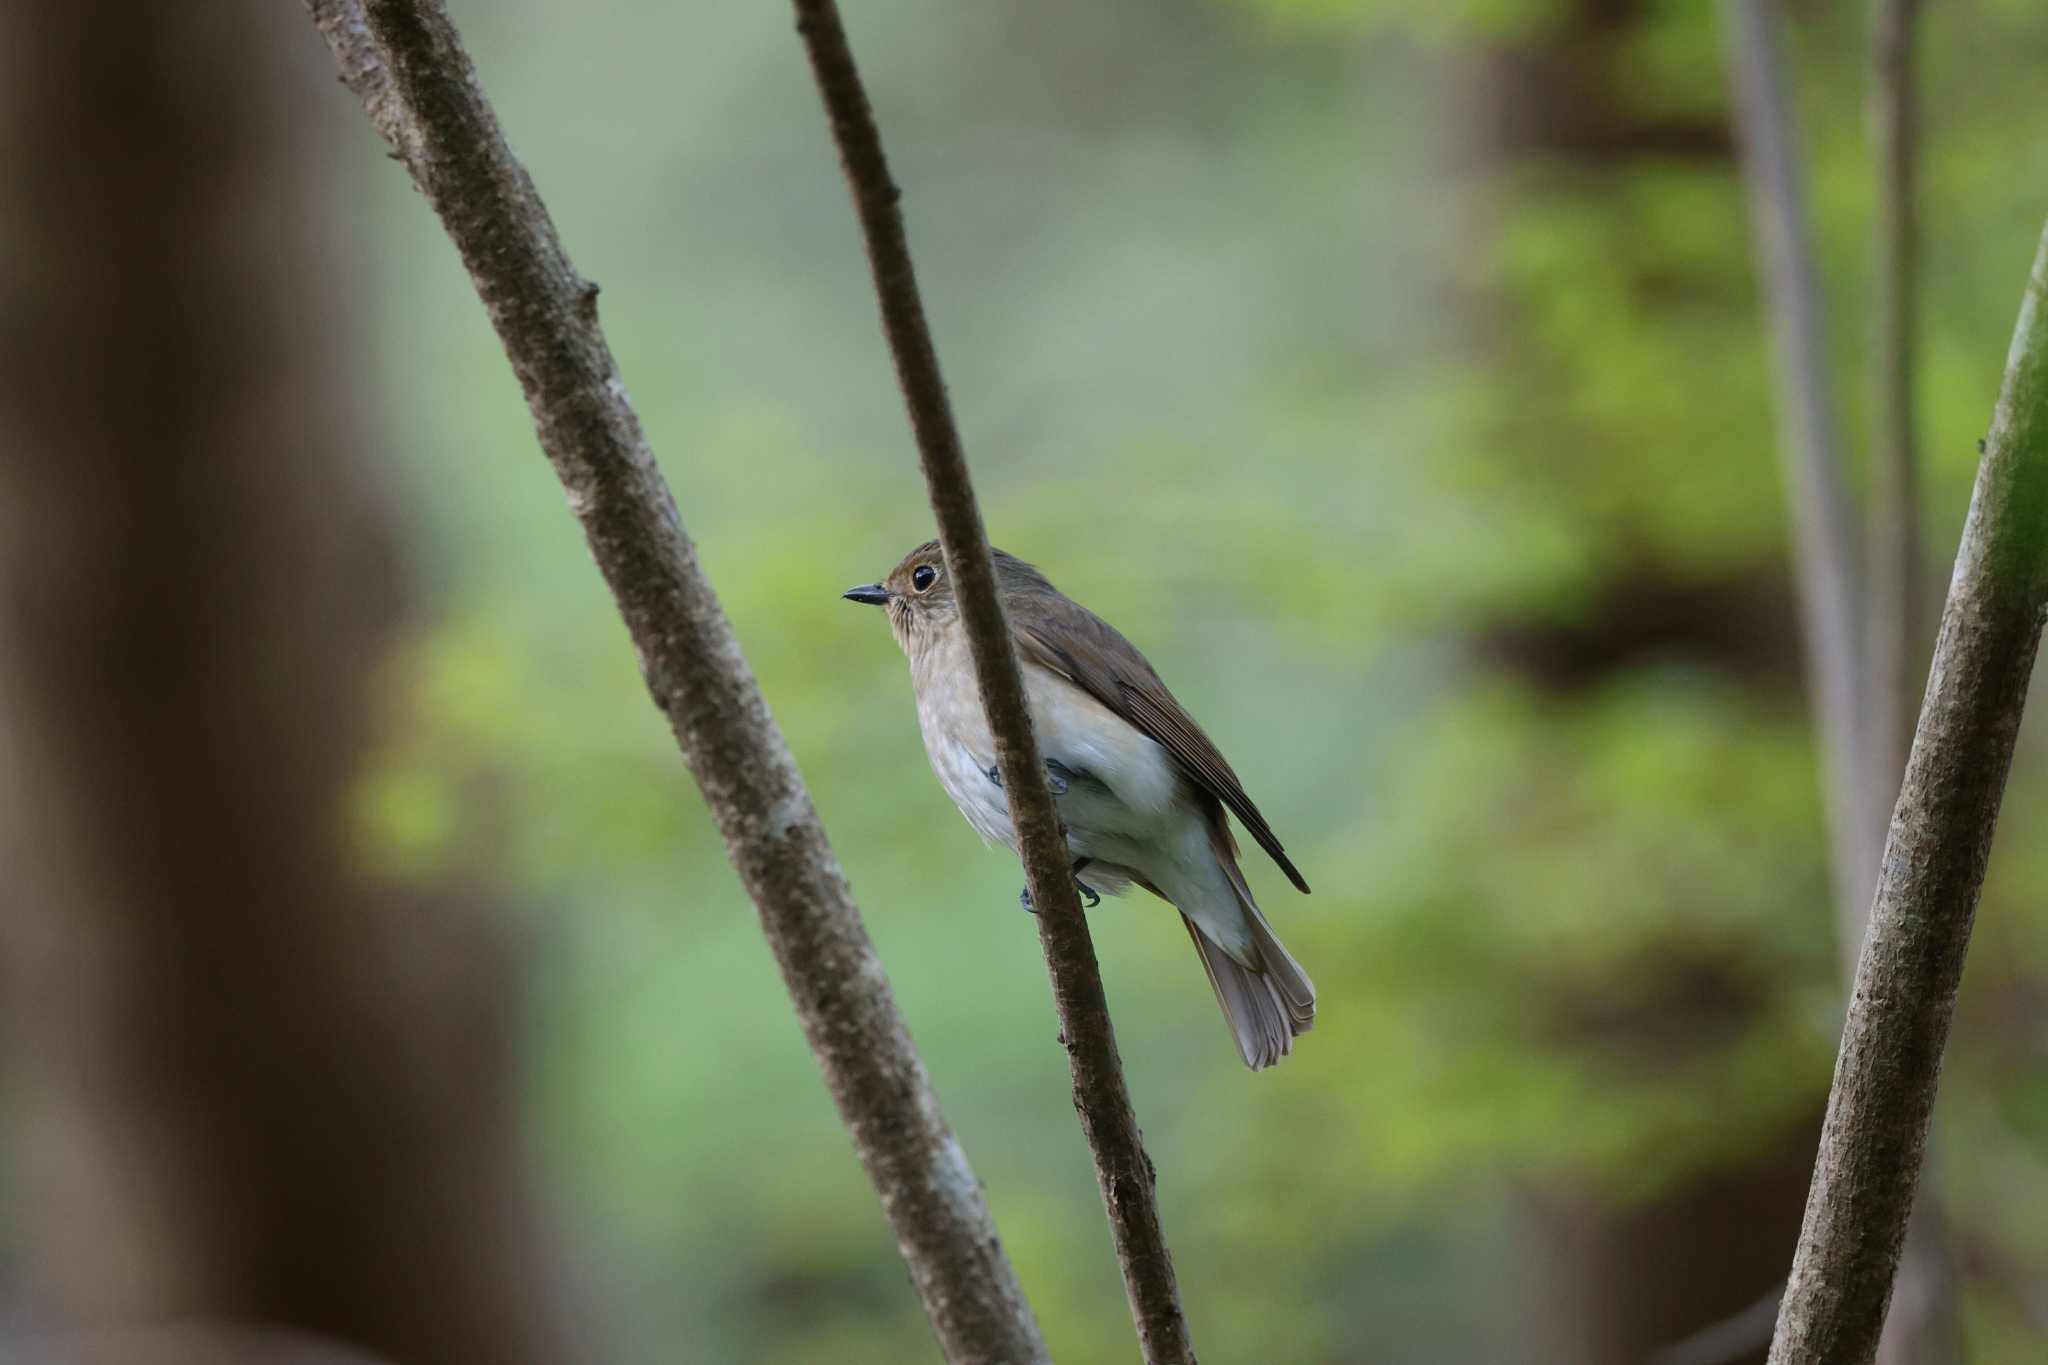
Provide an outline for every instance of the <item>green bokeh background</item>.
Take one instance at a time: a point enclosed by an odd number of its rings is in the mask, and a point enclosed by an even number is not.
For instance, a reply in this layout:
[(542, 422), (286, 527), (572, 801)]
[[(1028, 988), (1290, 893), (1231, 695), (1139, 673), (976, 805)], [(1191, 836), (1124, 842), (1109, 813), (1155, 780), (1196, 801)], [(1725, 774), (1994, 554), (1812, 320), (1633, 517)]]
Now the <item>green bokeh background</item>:
[[(1807, 1161), (1840, 1020), (1821, 824), (1790, 602), (1770, 391), (1712, 5), (1582, 0), (1192, 0), (1114, 4), (861, 0), (845, 10), (906, 195), (912, 242), (992, 535), (1133, 636), (1229, 755), (1317, 890), (1304, 900), (1255, 855), (1247, 873), (1325, 1000), (1317, 1029), (1276, 1072), (1244, 1074), (1178, 925), (1147, 898), (1105, 902), (1093, 924), (1197, 1339), (1213, 1361), (1582, 1359), (1547, 1277), (1561, 1200), (1611, 1224), (1764, 1164)], [(533, 436), (517, 389), (445, 238), (363, 130), (353, 163), (390, 475), (407, 492), (422, 604), (384, 683), (390, 733), (354, 803), (364, 852), (393, 879), (480, 884), (520, 915), (533, 948), (529, 1086), (533, 1140), (619, 1360), (915, 1361), (937, 1354), (755, 927)], [(1135, 1358), (1015, 863), (976, 841), (927, 773), (900, 657), (876, 618), (837, 599), (932, 531), (848, 202), (786, 8), (615, 2), (454, 6), (489, 92), (585, 274), (678, 503), (832, 834), (907, 1017), (1060, 1360)], [(1923, 428), (1931, 621), (2048, 191), (2040, 90), (2048, 21), (2019, 0), (1956, 0), (1927, 14)], [(1937, 1115), (1974, 1361), (2038, 1359), (2048, 1146), (2045, 745), (2024, 735)], [(1804, 3), (1791, 29), (1846, 432), (1863, 450), (1870, 189), (1856, 5)]]

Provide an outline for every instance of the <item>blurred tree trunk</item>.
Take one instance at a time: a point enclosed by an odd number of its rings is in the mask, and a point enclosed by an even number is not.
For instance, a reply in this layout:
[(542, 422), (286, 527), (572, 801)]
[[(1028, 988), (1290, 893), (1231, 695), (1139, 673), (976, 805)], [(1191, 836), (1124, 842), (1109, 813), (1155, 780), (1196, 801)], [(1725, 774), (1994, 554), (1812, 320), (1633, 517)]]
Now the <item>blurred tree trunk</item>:
[(367, 728), (366, 681), (399, 598), (389, 515), (360, 459), (359, 380), (337, 322), (337, 278), (312, 121), (327, 106), (325, 57), (296, 10), (267, 4), (132, 5), (113, 0), (30, 0), (0, 13), (0, 135), (13, 176), (0, 201), (0, 727), (6, 795), (0, 894), (18, 1324), (40, 1333), (176, 1317), (257, 1319), (356, 1344), (413, 1365), (588, 1359), (570, 1349), (512, 1122), (513, 958), (496, 920), (452, 897), (425, 904), (368, 886), (348, 860), (345, 791)]
[[(1743, 1315), (1781, 1283), (1795, 1242), (1818, 1121), (1819, 1095), (1812, 1115), (1793, 1119), (1737, 1113), (1716, 1116), (1731, 1130), (1754, 1131), (1755, 1141), (1732, 1148), (1711, 1168), (1643, 1197), (1598, 1190), (1564, 1179), (1524, 1191), (1521, 1208), (1534, 1278), (1519, 1318), (1518, 1359), (1562, 1365), (1642, 1365), (1702, 1329)], [(1646, 7), (1636, 0), (1570, 0), (1537, 33), (1481, 53), (1466, 84), (1485, 154), (1529, 175), (1555, 175), (1560, 183), (1616, 185), (1668, 165), (1703, 162), (1732, 169), (1733, 147), (1726, 121), (1708, 112), (1648, 109), (1625, 79), (1645, 34)], [(1621, 555), (1589, 618), (1548, 639), (1536, 628), (1510, 643), (1507, 659), (1538, 676), (1586, 687), (1632, 663), (1643, 621), (1653, 621), (1658, 645), (1736, 672), (1790, 672), (1753, 622), (1778, 617), (1775, 585), (1740, 576), (1700, 583), (1672, 577), (1668, 568)], [(1663, 1029), (1691, 997), (1683, 942), (1669, 954), (1638, 961), (1645, 1013), (1613, 1017), (1604, 1036), (1615, 1046), (1644, 1031)], [(1759, 1315), (1716, 1365), (1749, 1365), (1764, 1360), (1772, 1319)], [(1746, 1022), (1704, 1015), (1695, 1026), (1707, 1036), (1742, 1030)], [(1747, 1011), (1754, 1006), (1735, 992), (1710, 1008)]]
[[(1716, 1365), (1762, 1365), (1775, 1315), (1747, 1313), (1760, 1301), (1758, 1285), (1784, 1266), (1786, 1247), (1796, 1242), (1801, 1197), (1810, 1173), (1809, 1151), (1820, 1127), (1818, 1113), (1759, 1144), (1758, 1158), (1679, 1183), (1652, 1200), (1639, 1201), (1591, 1191), (1551, 1188), (1525, 1198), (1531, 1264), (1540, 1268), (1525, 1315), (1534, 1330), (1521, 1339), (1522, 1359), (1568, 1365), (1684, 1365), (1705, 1359)], [(1706, 1324), (1728, 1324), (1710, 1354), (1673, 1348)]]

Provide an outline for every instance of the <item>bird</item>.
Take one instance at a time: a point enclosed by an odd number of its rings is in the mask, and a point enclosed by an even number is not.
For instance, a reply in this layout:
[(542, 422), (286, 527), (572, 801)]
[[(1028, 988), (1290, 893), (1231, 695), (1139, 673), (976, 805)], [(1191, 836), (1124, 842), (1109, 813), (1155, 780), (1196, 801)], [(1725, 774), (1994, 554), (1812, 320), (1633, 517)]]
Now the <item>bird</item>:
[[(1092, 905), (1135, 884), (1179, 910), (1246, 1067), (1258, 1072), (1291, 1053), (1294, 1039), (1314, 1026), (1318, 1002), (1313, 982), (1275, 934), (1242, 873), (1227, 813), (1233, 814), (1302, 894), (1310, 889), (1230, 765), (1134, 644), (1100, 617), (1062, 594), (1034, 565), (995, 549), (993, 576), (1020, 659), (1028, 702), (1080, 893)], [(968, 823), (987, 842), (1017, 851), (1018, 842), (955, 593), (937, 540), (914, 548), (885, 579), (845, 590), (843, 599), (883, 607), (892, 633), (908, 660), (920, 730), (933, 773)]]

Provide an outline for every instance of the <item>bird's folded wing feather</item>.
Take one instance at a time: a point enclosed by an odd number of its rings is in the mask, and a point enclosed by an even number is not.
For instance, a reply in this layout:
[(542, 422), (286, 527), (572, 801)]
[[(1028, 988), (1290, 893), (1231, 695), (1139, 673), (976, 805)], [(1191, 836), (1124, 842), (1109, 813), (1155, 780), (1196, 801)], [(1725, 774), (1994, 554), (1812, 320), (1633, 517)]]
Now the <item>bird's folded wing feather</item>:
[[(1035, 596), (1011, 614), (1021, 657), (1066, 677), (1164, 747), (1192, 781), (1224, 803), (1302, 893), (1310, 889), (1223, 755), (1171, 693), (1133, 645), (1101, 618), (1063, 597)], [(1055, 641), (1072, 641), (1070, 648)]]

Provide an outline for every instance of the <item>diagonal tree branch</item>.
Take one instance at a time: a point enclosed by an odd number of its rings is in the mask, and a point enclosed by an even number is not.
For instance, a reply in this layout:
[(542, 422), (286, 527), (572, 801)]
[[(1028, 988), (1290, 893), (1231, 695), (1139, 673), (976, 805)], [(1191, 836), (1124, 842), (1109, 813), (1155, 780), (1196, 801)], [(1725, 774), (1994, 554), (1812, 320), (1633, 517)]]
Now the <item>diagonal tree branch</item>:
[(2048, 231), (2044, 231), (2021, 308), (1959, 552), (1903, 787), (1893, 815), (1869, 932), (1863, 947), (1802, 1231), (1770, 1357), (1772, 1365), (1860, 1365), (1876, 1352), (1918, 1178), (1940, 1067), (2000, 804), (2048, 603)]
[(1195, 1357), (1158, 1211), (1154, 1169), (1145, 1152), (1124, 1079), (1091, 936), (1076, 893), (1064, 837), (1041, 764), (1014, 646), (996, 591), (988, 542), (918, 290), (895, 182), (834, 0), (794, 0), (798, 20), (863, 228), (885, 329), (907, 403), (947, 561), (970, 642), (984, 707), (997, 743), (999, 766), (1016, 824), (1073, 1080), (1074, 1100), (1094, 1162), (1140, 1343), (1146, 1362), (1193, 1362)]
[(596, 287), (576, 273), (529, 178), (511, 153), (439, 0), (307, 0), (343, 76), (454, 240), (521, 382), (541, 441), (627, 626), (646, 681), (719, 825), (729, 856), (753, 901), (829, 1090), (884, 1208), (942, 1347), (955, 1362), (1042, 1362), (1050, 1358), (964, 1153), (940, 1110), (804, 785), (690, 543), (634, 413), (596, 318)]

